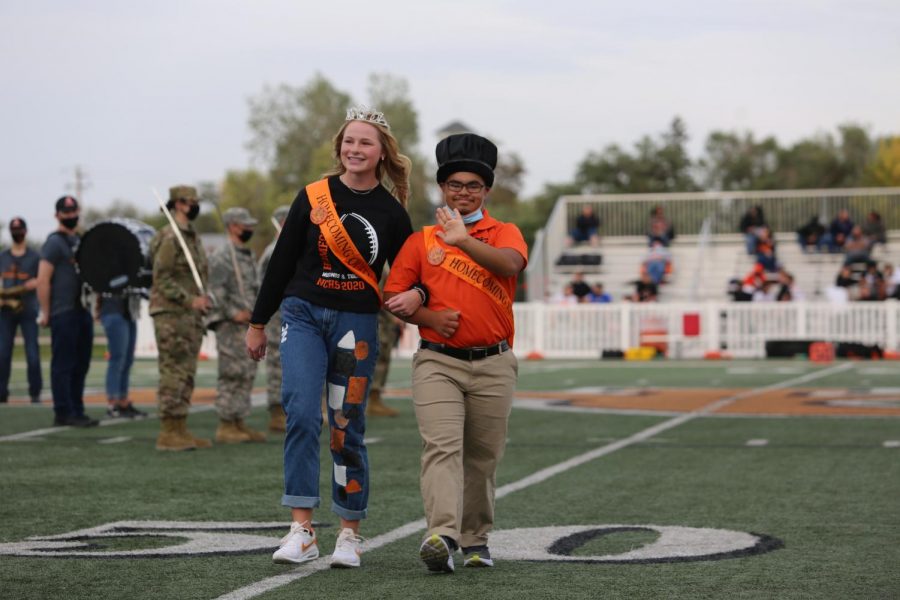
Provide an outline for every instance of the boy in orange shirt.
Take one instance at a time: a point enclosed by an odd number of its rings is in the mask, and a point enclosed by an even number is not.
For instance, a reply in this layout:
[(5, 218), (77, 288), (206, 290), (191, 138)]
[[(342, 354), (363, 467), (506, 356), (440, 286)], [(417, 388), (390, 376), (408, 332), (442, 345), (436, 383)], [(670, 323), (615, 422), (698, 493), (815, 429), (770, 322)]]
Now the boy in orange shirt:
[[(527, 247), (517, 226), (492, 219), (482, 207), (493, 183), (498, 150), (492, 142), (472, 133), (446, 137), (435, 149), (439, 166), (437, 177), (446, 205), (436, 210), (437, 225), (427, 227), (409, 237), (394, 262), (385, 290), (386, 307), (398, 316), (419, 326), (421, 341), (413, 363), (413, 397), (419, 429), (424, 445), (421, 466), (421, 487), (429, 531), (420, 548), (420, 557), (431, 572), (454, 572), (452, 552), (461, 546), (465, 567), (494, 566), (486, 543), (493, 523), (496, 468), (503, 454), (517, 373), (517, 360), (511, 351), (514, 333), (512, 307), (517, 277), (527, 263)], [(430, 296), (428, 304), (408, 315), (393, 297), (418, 283), (424, 284)]]

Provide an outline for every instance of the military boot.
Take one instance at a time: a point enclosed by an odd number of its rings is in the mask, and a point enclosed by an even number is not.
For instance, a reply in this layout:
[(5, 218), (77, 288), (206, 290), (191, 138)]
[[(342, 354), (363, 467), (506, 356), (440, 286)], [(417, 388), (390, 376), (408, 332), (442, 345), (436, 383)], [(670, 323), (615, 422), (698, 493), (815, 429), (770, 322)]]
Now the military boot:
[(241, 443), (251, 441), (250, 435), (240, 430), (237, 426), (235, 421), (221, 419), (219, 423), (215, 436), (216, 443), (230, 444)]
[(161, 430), (157, 439), (156, 446), (156, 450), (167, 451), (176, 451), (193, 450), (197, 447), (192, 438), (185, 436), (181, 431), (181, 427), (185, 421), (185, 417), (161, 417)]
[(281, 405), (273, 405), (269, 407), (270, 415), (270, 419), (268, 427), (269, 431), (277, 433), (286, 431), (286, 415)]
[(187, 429), (186, 424), (187, 417), (180, 419), (179, 427), (181, 434), (187, 438), (193, 441), (193, 442), (197, 448), (208, 448), (212, 447), (212, 441), (205, 438), (199, 438), (193, 435), (191, 431)]
[(251, 442), (264, 442), (267, 440), (265, 433), (253, 429), (246, 425), (243, 419), (237, 419), (235, 422), (237, 429), (249, 436)]
[(366, 414), (368, 416), (383, 416), (392, 417), (398, 415), (400, 412), (392, 408), (383, 403), (380, 390), (370, 390), (370, 391), (367, 403)]

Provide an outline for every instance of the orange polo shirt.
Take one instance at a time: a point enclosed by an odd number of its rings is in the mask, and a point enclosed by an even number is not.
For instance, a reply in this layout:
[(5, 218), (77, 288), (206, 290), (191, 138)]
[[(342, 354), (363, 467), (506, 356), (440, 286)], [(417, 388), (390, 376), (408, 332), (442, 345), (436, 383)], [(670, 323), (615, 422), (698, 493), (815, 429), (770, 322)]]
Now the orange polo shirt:
[[(514, 331), (505, 324), (507, 320), (503, 314), (504, 309), (482, 291), (439, 266), (431, 265), (427, 259), (427, 251), (423, 232), (419, 231), (409, 236), (392, 264), (384, 291), (399, 293), (407, 290), (418, 281), (424, 284), (430, 294), (428, 309), (439, 311), (449, 308), (460, 312), (459, 328), (451, 338), (446, 338), (432, 329), (423, 326), (419, 327), (420, 336), (429, 341), (459, 348), (491, 346), (503, 340), (512, 341)], [(473, 237), (495, 248), (511, 248), (517, 252), (527, 261), (527, 246), (517, 226), (510, 223), (504, 223), (492, 218), (484, 210), (484, 217), (467, 232)], [(511, 300), (515, 295), (517, 276), (503, 277), (494, 275), (494, 281), (501, 286)], [(435, 243), (446, 250), (452, 248), (436, 237)]]

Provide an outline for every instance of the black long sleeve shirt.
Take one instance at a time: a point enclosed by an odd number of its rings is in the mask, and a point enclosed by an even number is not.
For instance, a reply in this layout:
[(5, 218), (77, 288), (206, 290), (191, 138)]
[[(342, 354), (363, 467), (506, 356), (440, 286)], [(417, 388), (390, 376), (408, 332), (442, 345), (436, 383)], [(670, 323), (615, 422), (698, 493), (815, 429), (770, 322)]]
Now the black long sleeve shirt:
[[(269, 262), (251, 318), (251, 324), (265, 324), (278, 309), (283, 297), (296, 296), (317, 305), (350, 312), (376, 313), (380, 308), (378, 293), (351, 271), (329, 250), (318, 226), (310, 221), (310, 204), (304, 187), (294, 200)], [(378, 279), (386, 261), (391, 264), (412, 230), (408, 214), (398, 201), (381, 185), (364, 194), (354, 193), (336, 176), (328, 178), (333, 203), (349, 236)]]

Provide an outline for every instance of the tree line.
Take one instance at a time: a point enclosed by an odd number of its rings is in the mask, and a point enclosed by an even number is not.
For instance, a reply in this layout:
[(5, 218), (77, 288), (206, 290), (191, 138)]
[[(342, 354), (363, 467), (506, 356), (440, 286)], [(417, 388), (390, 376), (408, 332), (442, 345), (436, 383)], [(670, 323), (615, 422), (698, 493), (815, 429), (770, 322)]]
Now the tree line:
[[(558, 197), (567, 194), (649, 193), (685, 192), (703, 190), (750, 190), (890, 186), (900, 186), (900, 135), (874, 136), (863, 126), (851, 123), (838, 125), (836, 133), (819, 133), (784, 146), (773, 136), (757, 139), (752, 132), (714, 131), (707, 136), (701, 157), (692, 158), (688, 151), (688, 127), (677, 115), (662, 133), (643, 135), (629, 147), (614, 144), (589, 153), (577, 164), (571, 181), (545, 183), (541, 191), (532, 198), (522, 198), (523, 179), (528, 167), (517, 152), (501, 147), (495, 185), (490, 195), (489, 208), (499, 219), (516, 221), (529, 243), (546, 221)], [(319, 178), (332, 164), (332, 136), (344, 120), (346, 109), (358, 101), (319, 73), (301, 86), (285, 84), (265, 88), (249, 101), (249, 148), (255, 167), (225, 172), (221, 182), (199, 184), (203, 196), (216, 201), (222, 210), (232, 206), (245, 206), (261, 221), (251, 245), (258, 251), (275, 235), (269, 217), (278, 205), (291, 203), (301, 185)], [(410, 214), (415, 228), (433, 222), (434, 163), (419, 147), (418, 114), (411, 99), (407, 80), (392, 75), (375, 73), (369, 76), (366, 103), (383, 111), (403, 152), (412, 159)], [(137, 218), (157, 227), (165, 224), (163, 215), (142, 215), (128, 203), (118, 201), (106, 210), (87, 209), (85, 219), (87, 223), (116, 215)], [(196, 222), (199, 231), (222, 231), (218, 218), (208, 211)], [(490, 131), (476, 132), (494, 139)]]

